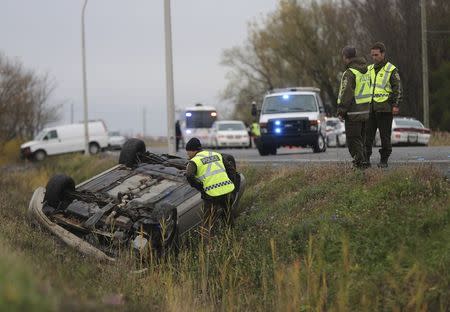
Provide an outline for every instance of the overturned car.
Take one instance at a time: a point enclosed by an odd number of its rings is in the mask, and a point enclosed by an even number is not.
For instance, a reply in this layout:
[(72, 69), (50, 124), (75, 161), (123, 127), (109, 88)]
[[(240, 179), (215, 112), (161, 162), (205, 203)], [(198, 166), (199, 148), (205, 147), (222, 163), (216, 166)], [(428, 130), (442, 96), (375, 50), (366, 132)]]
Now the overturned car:
[[(141, 255), (150, 252), (163, 252), (177, 245), (179, 238), (197, 227), (201, 224), (203, 213), (203, 201), (199, 192), (188, 184), (184, 175), (188, 159), (166, 154), (159, 155), (147, 151), (143, 141), (136, 139), (130, 139), (124, 145), (119, 158), (119, 164), (76, 186), (73, 179), (65, 175), (56, 175), (49, 180), (45, 188), (41, 186), (35, 190), (29, 205), (29, 213), (32, 218), (70, 246), (85, 254), (104, 260), (114, 261), (121, 251), (130, 249)], [(241, 172), (229, 175), (236, 187), (232, 197), (231, 212), (235, 214), (241, 196), (245, 189), (245, 179)], [(232, 163), (236, 169), (233, 156), (224, 154), (223, 159)]]

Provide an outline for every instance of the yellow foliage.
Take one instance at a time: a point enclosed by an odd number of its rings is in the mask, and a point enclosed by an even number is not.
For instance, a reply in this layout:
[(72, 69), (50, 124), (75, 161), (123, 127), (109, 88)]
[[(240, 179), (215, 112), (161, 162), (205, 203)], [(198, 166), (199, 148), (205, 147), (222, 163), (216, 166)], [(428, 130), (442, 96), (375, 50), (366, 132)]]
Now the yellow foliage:
[(0, 142), (0, 166), (5, 165), (12, 163), (13, 163), (19, 160), (20, 152), (20, 146), (23, 142), (24, 141), (18, 139), (14, 139), (6, 142)]

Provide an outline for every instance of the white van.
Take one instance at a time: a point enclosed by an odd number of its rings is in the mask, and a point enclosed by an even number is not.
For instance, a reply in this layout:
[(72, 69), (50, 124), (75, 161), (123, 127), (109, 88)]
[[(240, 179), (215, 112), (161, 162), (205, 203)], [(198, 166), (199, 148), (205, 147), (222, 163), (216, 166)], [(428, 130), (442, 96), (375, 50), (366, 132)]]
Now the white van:
[(254, 103), (252, 109), (252, 115), (256, 117), (259, 111), (260, 136), (255, 142), (261, 156), (276, 155), (278, 148), (284, 146), (297, 146), (304, 147), (308, 146), (312, 147), (315, 153), (325, 152), (326, 148), (325, 140), (326, 136), (325, 115), (325, 111), (324, 106), (320, 97), (320, 89), (311, 87), (294, 87), (296, 88), (277, 89), (273, 90), (265, 96), (260, 112)]
[[(84, 123), (78, 123), (76, 124), (65, 125), (46, 128), (41, 131), (34, 139), (21, 145), (21, 157), (40, 161), (51, 155), (55, 155), (67, 153), (84, 151), (85, 145), (85, 138)], [(108, 142), (109, 138), (106, 126), (103, 121), (91, 121), (88, 123), (89, 135), (89, 150), (90, 154), (95, 154), (108, 147)]]

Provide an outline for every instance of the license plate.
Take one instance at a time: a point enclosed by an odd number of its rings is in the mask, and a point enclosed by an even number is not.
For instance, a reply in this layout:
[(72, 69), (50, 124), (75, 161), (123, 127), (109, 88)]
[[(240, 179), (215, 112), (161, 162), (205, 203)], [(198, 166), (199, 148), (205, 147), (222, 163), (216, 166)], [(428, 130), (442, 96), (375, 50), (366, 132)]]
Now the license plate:
[(416, 143), (418, 139), (418, 135), (416, 134), (408, 134), (408, 142), (412, 143)]

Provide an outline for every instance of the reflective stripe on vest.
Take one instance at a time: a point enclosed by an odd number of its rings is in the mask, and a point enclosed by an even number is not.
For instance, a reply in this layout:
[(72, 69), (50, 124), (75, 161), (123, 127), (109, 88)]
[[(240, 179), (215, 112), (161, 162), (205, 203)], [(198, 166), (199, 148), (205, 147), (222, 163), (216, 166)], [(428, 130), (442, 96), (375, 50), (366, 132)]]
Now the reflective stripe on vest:
[(224, 195), (229, 193), (233, 191), (235, 187), (233, 183), (229, 178), (227, 174), (223, 164), (222, 155), (218, 153), (209, 151), (202, 151), (197, 153), (195, 157), (191, 159), (196, 164), (197, 168), (196, 178), (202, 182), (204, 191), (209, 195), (214, 197)]
[[(352, 105), (351, 110), (347, 112), (347, 115), (361, 115), (369, 113), (369, 105), (372, 100), (371, 88), (370, 81), (370, 75), (369, 70), (364, 74), (353, 68), (349, 68), (355, 77), (355, 84), (354, 97), (356, 105)], [(344, 72), (341, 79), (341, 83), (337, 103), (338, 105), (341, 104), (341, 99), (343, 90), (345, 86), (343, 83), (343, 79), (346, 72)]]
[(373, 101), (380, 103), (387, 101), (392, 90), (390, 82), (390, 79), (392, 72), (396, 67), (391, 63), (387, 62), (378, 72), (376, 75), (375, 69), (373, 64), (368, 66), (368, 71), (370, 72), (372, 91), (373, 97)]
[(355, 82), (356, 84), (354, 93), (355, 99), (356, 104), (360, 105), (358, 104), (370, 103), (372, 99), (372, 93), (371, 86), (370, 73), (368, 70), (366, 73), (362, 73), (356, 69), (350, 68), (351, 72), (355, 75)]

